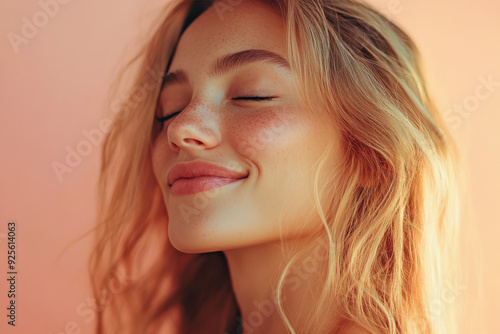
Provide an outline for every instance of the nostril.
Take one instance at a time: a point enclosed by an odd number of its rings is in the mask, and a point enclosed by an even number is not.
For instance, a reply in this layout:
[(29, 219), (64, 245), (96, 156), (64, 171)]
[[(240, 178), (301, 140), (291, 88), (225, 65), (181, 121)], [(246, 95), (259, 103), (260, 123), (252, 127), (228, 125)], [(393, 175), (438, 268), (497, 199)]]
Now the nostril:
[(202, 145), (203, 143), (203, 142), (194, 138), (184, 138), (183, 141), (184, 142), (188, 144), (193, 143), (191, 144)]

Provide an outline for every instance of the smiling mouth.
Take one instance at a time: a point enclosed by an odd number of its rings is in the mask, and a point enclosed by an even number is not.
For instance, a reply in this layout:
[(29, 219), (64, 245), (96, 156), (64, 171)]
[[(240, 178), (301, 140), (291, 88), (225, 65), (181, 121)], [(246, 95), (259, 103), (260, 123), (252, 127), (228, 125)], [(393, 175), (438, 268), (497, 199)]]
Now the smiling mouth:
[(247, 176), (240, 178), (229, 178), (214, 176), (198, 176), (200, 177), (188, 178), (179, 178), (171, 185), (170, 194), (175, 196), (195, 194), (197, 193), (224, 186), (228, 184), (243, 180), (247, 178)]

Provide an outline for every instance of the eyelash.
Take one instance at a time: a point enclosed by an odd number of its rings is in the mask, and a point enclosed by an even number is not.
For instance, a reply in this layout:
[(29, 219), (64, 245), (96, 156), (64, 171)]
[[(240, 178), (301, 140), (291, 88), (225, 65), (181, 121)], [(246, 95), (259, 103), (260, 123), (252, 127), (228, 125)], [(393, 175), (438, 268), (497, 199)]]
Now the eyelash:
[[(248, 100), (260, 102), (261, 101), (270, 101), (274, 99), (276, 97), (272, 96), (245, 96), (243, 97), (238, 97), (231, 99), (234, 100)], [(159, 117), (155, 115), (155, 119), (163, 126), (163, 123), (181, 112), (182, 111), (179, 111), (163, 117)]]

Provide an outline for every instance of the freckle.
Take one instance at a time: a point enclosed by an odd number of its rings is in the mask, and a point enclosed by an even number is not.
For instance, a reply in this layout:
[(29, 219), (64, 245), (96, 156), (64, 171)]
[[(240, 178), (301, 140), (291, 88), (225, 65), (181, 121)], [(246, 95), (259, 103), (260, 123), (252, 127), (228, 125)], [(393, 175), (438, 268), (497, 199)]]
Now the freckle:
[(276, 125), (281, 122), (283, 116), (271, 108), (267, 108), (265, 109), (248, 112), (248, 114), (231, 114), (225, 120), (227, 135), (236, 135), (246, 140), (251, 139), (255, 140), (261, 138), (276, 138), (282, 134), (275, 130), (280, 129), (281, 133), (285, 130), (284, 126), (280, 128)]

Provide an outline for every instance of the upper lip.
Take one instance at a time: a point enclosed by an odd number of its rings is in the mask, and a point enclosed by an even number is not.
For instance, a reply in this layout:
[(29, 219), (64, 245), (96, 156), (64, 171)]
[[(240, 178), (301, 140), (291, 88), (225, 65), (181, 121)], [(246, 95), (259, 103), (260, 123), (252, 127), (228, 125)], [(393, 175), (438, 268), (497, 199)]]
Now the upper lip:
[(179, 179), (184, 178), (194, 178), (204, 176), (211, 176), (224, 178), (228, 178), (239, 179), (247, 177), (249, 175), (244, 173), (236, 171), (214, 164), (202, 161), (194, 161), (186, 163), (179, 163), (174, 165), (169, 172), (167, 177), (170, 186)]

